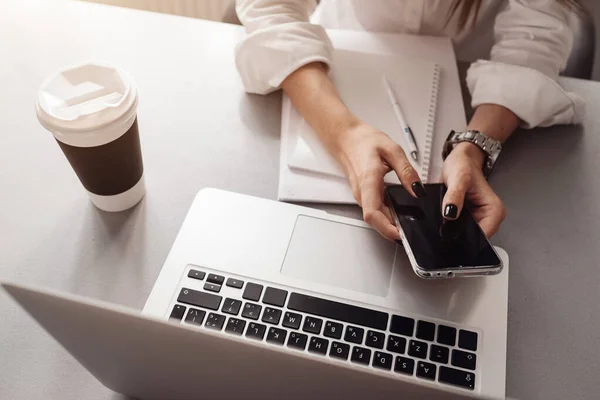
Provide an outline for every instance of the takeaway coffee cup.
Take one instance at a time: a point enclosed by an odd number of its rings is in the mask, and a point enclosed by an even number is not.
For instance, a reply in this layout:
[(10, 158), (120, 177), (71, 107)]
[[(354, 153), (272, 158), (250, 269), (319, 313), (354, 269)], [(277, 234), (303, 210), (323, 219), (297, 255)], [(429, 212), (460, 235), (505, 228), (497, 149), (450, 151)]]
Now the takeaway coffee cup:
[(119, 69), (109, 65), (96, 63), (87, 63), (63, 68), (47, 78), (39, 89), (36, 107), (38, 120), (54, 137), (84, 187), (87, 191), (92, 202), (99, 209), (112, 212), (123, 211), (136, 205), (145, 195), (144, 173), (137, 119), (138, 94), (135, 84), (129, 76)]

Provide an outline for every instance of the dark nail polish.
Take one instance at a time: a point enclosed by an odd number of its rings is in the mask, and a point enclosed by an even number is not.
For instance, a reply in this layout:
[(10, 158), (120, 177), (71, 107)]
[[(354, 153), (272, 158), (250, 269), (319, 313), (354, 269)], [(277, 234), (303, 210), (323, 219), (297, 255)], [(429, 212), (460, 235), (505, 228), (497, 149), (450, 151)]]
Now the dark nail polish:
[(414, 182), (411, 187), (413, 191), (418, 198), (422, 198), (427, 196), (426, 192), (421, 182)]
[(448, 218), (453, 219), (457, 218), (458, 213), (458, 209), (456, 205), (452, 204), (447, 204), (444, 211), (444, 217)]

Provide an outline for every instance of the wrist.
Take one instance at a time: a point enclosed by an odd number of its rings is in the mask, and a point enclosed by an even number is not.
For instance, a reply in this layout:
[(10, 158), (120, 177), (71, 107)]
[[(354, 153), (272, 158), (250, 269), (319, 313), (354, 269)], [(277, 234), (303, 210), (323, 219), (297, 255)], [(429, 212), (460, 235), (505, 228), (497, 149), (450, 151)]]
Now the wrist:
[(329, 124), (329, 147), (336, 159), (342, 153), (346, 152), (347, 147), (351, 145), (355, 136), (354, 133), (361, 131), (360, 127), (364, 125), (362, 121), (348, 110), (347, 115), (339, 115), (331, 118), (331, 122)]
[(456, 145), (452, 151), (452, 153), (456, 153), (458, 156), (465, 157), (472, 161), (476, 165), (478, 169), (483, 170), (483, 166), (487, 155), (485, 154), (483, 150), (476, 145), (472, 143), (468, 142), (463, 142)]
[(484, 133), (489, 137), (503, 143), (508, 139), (514, 130), (518, 127), (519, 121), (518, 117), (511, 111), (503, 106), (492, 104), (483, 104), (478, 106), (471, 120), (468, 125), (468, 130), (476, 130)]
[(318, 135), (322, 142), (334, 156), (341, 152), (349, 132), (354, 130), (363, 123), (361, 122), (342, 101), (327, 74), (327, 69), (323, 63), (311, 63), (301, 67), (288, 76), (282, 83), (281, 87), (290, 98), (297, 109)]

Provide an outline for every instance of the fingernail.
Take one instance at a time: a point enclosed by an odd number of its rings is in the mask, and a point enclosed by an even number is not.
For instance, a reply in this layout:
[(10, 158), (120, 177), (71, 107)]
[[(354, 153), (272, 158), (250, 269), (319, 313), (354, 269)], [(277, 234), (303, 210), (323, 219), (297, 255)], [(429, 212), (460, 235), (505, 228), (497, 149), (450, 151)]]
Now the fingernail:
[(447, 204), (444, 211), (444, 217), (451, 218), (449, 219), (454, 219), (457, 217), (458, 213), (458, 209), (456, 205), (452, 204)]
[(413, 191), (418, 198), (422, 198), (427, 196), (425, 189), (421, 182), (417, 182), (419, 181), (415, 182), (411, 185)]

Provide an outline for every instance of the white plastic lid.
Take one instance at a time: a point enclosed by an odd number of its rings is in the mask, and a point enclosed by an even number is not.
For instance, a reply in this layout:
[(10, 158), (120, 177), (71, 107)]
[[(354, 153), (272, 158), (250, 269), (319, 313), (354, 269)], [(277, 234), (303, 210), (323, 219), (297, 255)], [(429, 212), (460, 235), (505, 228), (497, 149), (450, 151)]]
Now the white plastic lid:
[(112, 141), (124, 134), (131, 126), (135, 119), (138, 100), (137, 90), (132, 79), (122, 71), (112, 66), (98, 63), (87, 63), (64, 68), (47, 78), (39, 89), (36, 107), (38, 119), (43, 126), (54, 134), (56, 139), (67, 144), (79, 147), (87, 147), (98, 146)]

